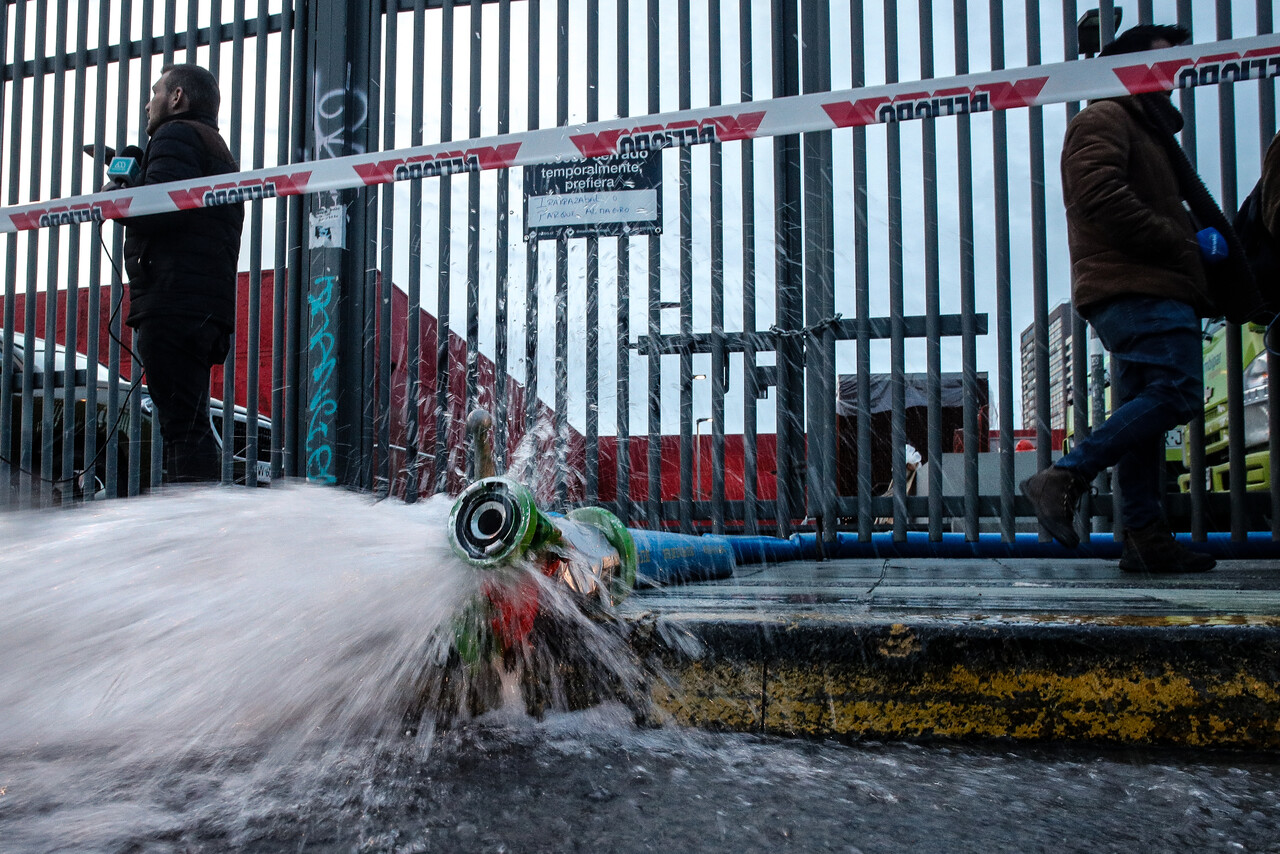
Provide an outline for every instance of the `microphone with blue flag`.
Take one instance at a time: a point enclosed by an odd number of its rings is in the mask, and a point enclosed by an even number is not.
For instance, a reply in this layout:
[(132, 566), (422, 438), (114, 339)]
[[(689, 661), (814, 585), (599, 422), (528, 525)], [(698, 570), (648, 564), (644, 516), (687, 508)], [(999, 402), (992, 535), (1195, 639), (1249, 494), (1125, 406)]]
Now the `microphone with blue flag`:
[(109, 179), (127, 186), (134, 186), (142, 175), (141, 163), (144, 155), (142, 149), (135, 145), (130, 145), (121, 150), (118, 154), (111, 156), (108, 164), (107, 173)]
[[(143, 149), (135, 145), (128, 145), (118, 153), (110, 146), (102, 146), (101, 151), (103, 161), (107, 167), (107, 176), (109, 181), (115, 184), (115, 188), (133, 186), (140, 180), (142, 173), (141, 165), (144, 155)], [(98, 147), (93, 144), (83, 146), (84, 153), (94, 159)], [(111, 186), (103, 189), (113, 189)]]

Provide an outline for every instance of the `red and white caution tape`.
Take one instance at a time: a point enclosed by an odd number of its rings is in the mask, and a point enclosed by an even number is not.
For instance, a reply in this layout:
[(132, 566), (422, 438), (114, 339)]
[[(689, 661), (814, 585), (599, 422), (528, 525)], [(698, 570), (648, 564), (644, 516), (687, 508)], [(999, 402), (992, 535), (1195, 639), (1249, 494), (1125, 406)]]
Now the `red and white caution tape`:
[(89, 195), (0, 209), (0, 233), (198, 208), (261, 199), (343, 190), (457, 173), (549, 163), (571, 164), (590, 158), (640, 150), (740, 140), (966, 114), (1280, 77), (1280, 33), (1125, 55), (807, 95), (607, 121), (308, 162), (239, 173), (221, 180), (201, 179)]

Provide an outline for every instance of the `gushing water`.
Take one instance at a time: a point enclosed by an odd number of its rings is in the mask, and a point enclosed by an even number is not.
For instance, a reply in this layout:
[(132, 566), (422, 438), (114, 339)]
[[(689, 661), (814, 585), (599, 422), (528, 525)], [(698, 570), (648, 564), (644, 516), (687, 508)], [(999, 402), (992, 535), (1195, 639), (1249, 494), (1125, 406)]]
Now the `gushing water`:
[[(196, 489), (69, 510), (0, 516), (0, 828), (15, 810), (26, 818), (2, 832), (4, 850), (114, 850), (120, 839), (164, 818), (179, 803), (212, 804), (199, 791), (274, 781), (279, 788), (304, 792), (311, 774), (336, 762), (355, 767), (394, 738), (402, 749), (407, 730), (425, 752), (439, 711), (431, 703), (458, 703), (461, 667), (452, 673), (453, 693), (442, 690), (458, 614), (480, 594), (484, 574), (459, 562), (446, 543), (449, 500), (437, 497), (416, 505), (374, 501), (334, 489), (297, 486), (267, 490)], [(540, 596), (548, 611), (569, 619), (575, 610), (544, 583)]]
[(443, 532), (448, 505), (436, 500), (417, 506), (375, 504), (335, 490), (298, 488), (267, 491), (204, 489), (65, 512), (3, 516), (0, 599), (7, 661), (0, 682), (0, 741), (6, 744), (75, 744), (175, 756), (198, 746), (248, 742), (263, 736), (292, 742), (378, 726), (444, 624), (475, 591), (476, 577), (451, 556)]

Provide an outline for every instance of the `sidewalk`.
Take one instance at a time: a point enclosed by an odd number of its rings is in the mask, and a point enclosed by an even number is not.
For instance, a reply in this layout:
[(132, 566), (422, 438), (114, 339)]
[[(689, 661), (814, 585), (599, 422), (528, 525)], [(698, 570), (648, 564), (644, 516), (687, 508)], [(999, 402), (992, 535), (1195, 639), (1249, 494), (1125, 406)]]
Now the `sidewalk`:
[(1015, 739), (1280, 749), (1280, 561), (1223, 561), (1210, 573), (1192, 576), (1145, 576), (1120, 573), (1113, 561), (1085, 559), (870, 559), (740, 566), (732, 579), (636, 592), (621, 608), (632, 625), (636, 649), (659, 658), (676, 684), (658, 690), (659, 702), (680, 721), (701, 727), (837, 738)]

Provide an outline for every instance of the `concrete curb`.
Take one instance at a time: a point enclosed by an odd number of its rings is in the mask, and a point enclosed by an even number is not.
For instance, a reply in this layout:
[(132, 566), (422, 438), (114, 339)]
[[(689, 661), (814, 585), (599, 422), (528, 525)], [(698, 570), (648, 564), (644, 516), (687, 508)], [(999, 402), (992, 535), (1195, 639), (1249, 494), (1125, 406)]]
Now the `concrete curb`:
[(805, 620), (680, 618), (672, 615), (632, 622), (632, 644), (639, 654), (660, 664), (670, 680), (654, 688), (655, 701), (681, 723), (702, 728), (837, 739), (929, 739), (1041, 741), (1280, 750), (1280, 622), (1273, 618), (1129, 618), (1070, 621), (912, 619), (902, 622), (817, 617)]

